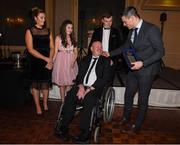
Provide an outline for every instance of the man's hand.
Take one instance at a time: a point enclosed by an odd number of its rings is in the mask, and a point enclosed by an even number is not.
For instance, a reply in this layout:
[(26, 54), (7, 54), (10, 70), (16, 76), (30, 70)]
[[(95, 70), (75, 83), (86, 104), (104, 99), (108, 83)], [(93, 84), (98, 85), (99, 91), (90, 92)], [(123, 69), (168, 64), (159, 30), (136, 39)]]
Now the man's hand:
[(130, 68), (133, 70), (138, 70), (143, 67), (143, 62), (141, 61), (137, 61), (130, 64), (134, 65)]
[(111, 60), (110, 63), (111, 66), (115, 63)]
[(81, 85), (80, 84), (79, 89), (76, 95), (77, 96), (79, 100), (84, 98), (85, 90), (83, 85)]
[[(85, 91), (84, 96), (85, 98), (86, 94), (87, 94), (92, 90), (89, 88), (88, 87)], [(83, 97), (83, 99), (84, 99), (84, 98)]]
[(107, 51), (103, 51), (102, 54), (102, 56), (109, 57), (110, 55)]
[(81, 98), (83, 100), (88, 93), (95, 89), (95, 88), (91, 86), (92, 87), (88, 87), (85, 91), (85, 89), (83, 85), (79, 85), (79, 89), (77, 94), (75, 95), (78, 96), (79, 101)]
[(85, 95), (84, 96), (90, 92), (94, 90), (95, 90), (95, 88), (91, 86), (87, 88), (85, 92)]

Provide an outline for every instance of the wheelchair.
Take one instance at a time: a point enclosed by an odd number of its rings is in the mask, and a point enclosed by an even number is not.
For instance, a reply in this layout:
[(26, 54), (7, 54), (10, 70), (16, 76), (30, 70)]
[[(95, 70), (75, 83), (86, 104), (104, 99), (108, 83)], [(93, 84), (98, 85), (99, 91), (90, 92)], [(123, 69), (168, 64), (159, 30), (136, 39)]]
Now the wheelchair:
[[(99, 141), (100, 134), (101, 130), (101, 124), (102, 120), (106, 123), (111, 121), (112, 119), (113, 114), (115, 105), (115, 91), (113, 87), (105, 86), (107, 87), (104, 87), (103, 91), (100, 98), (99, 98), (96, 106), (94, 106), (94, 107), (91, 114), (91, 118), (89, 131), (91, 132), (91, 137), (92, 139), (92, 135), (93, 135), (94, 143), (98, 143)], [(55, 128), (55, 134), (58, 134), (60, 126), (61, 126), (61, 122), (63, 118), (62, 112), (63, 106), (63, 104), (62, 104), (59, 111), (57, 122)], [(76, 111), (79, 111), (84, 108), (83, 107), (78, 105), (77, 107), (76, 105)], [(93, 134), (92, 133), (93, 131), (95, 133)]]

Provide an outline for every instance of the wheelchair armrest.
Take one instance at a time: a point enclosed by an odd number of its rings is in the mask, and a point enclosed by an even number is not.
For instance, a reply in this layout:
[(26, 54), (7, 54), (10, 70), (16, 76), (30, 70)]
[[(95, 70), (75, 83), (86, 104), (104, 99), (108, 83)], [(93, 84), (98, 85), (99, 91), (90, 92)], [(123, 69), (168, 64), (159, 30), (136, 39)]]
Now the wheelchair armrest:
[(113, 86), (113, 82), (111, 82), (107, 83), (104, 87), (103, 90), (109, 87)]
[(108, 88), (112, 87), (113, 82), (109, 82), (109, 83), (105, 85), (101, 94), (101, 101), (105, 102), (104, 101), (105, 97), (106, 94), (109, 89)]

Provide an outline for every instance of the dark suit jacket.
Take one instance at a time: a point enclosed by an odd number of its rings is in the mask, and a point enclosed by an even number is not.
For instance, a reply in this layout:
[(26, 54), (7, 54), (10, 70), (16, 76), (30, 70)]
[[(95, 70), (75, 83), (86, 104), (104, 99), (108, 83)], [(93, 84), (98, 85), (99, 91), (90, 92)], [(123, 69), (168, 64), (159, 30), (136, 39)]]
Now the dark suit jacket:
[[(109, 52), (110, 52), (120, 47), (121, 44), (122, 46), (123, 38), (122, 33), (117, 29), (113, 27), (111, 27), (109, 39)], [(103, 27), (98, 27), (100, 28), (95, 29), (92, 36), (89, 46), (88, 54), (91, 54), (91, 52), (90, 48), (92, 44), (94, 41), (98, 41), (102, 42)]]
[(142, 25), (139, 31), (135, 44), (133, 45), (131, 41), (132, 30), (129, 31), (128, 37), (124, 45), (123, 45), (118, 49), (110, 53), (110, 56), (114, 56), (119, 54), (122, 53), (122, 49), (134, 47), (138, 56), (143, 62), (144, 66), (140, 70), (136, 71), (142, 75), (154, 75), (158, 73), (160, 69), (160, 61), (164, 54), (165, 53), (163, 44), (160, 31), (158, 27), (152, 24), (145, 21), (143, 21)]
[[(96, 89), (100, 89), (104, 88), (105, 85), (111, 82), (112, 82), (113, 78), (113, 70), (110, 64), (110, 59), (108, 58), (106, 58), (102, 56), (100, 56), (97, 63), (96, 67), (95, 71), (96, 70), (97, 79), (93, 85), (92, 86)], [(77, 76), (76, 81), (77, 85), (82, 84), (83, 84), (83, 80), (87, 72), (91, 61), (92, 55), (87, 55), (89, 56), (84, 57), (81, 61), (79, 65), (79, 72)]]

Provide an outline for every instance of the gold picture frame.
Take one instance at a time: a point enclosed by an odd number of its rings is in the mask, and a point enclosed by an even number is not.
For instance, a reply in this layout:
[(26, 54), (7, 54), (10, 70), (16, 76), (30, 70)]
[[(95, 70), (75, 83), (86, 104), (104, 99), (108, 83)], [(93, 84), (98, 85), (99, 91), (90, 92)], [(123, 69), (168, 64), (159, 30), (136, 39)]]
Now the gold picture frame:
[(140, 7), (144, 10), (174, 10), (179, 11), (180, 9), (180, 0), (143, 0), (142, 5), (142, 7)]

